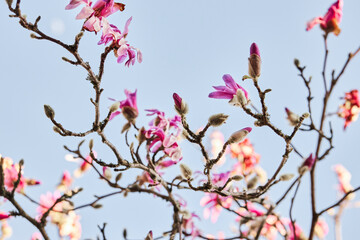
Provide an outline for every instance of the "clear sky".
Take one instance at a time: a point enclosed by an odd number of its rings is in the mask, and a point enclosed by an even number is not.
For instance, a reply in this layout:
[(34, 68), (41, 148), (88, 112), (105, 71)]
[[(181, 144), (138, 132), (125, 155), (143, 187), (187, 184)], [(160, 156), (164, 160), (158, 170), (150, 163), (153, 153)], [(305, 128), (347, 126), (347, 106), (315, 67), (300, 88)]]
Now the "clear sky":
[[(188, 120), (194, 130), (206, 124), (208, 116), (221, 112), (231, 115), (226, 125), (219, 129), (228, 137), (234, 130), (253, 125), (253, 120), (238, 109), (231, 106), (224, 100), (214, 100), (207, 97), (214, 85), (223, 85), (222, 74), (229, 73), (249, 91), (255, 105), (260, 106), (255, 91), (250, 81), (242, 83), (240, 79), (247, 71), (247, 60), (251, 43), (256, 42), (260, 48), (263, 67), (259, 85), (273, 90), (267, 98), (271, 118), (275, 124), (286, 131), (291, 130), (285, 119), (284, 106), (298, 113), (306, 112), (306, 90), (293, 64), (293, 59), (297, 57), (306, 68), (306, 74), (313, 76), (314, 109), (319, 111), (323, 93), (321, 73), (324, 51), (322, 32), (318, 26), (309, 32), (305, 31), (306, 22), (314, 17), (324, 15), (333, 0), (273, 1), (241, 1), (237, 0), (219, 1), (210, 0), (154, 1), (125, 1), (126, 12), (113, 14), (109, 20), (121, 29), (129, 17), (133, 16), (128, 37), (129, 43), (143, 51), (143, 63), (128, 68), (116, 63), (116, 57), (108, 56), (103, 85), (104, 91), (101, 106), (104, 115), (111, 103), (106, 97), (124, 99), (124, 89), (137, 90), (140, 113), (138, 125), (145, 124), (150, 120), (145, 114), (144, 109), (157, 108), (166, 112), (168, 116), (174, 115), (172, 93), (177, 92), (188, 102), (190, 109)], [(17, 161), (23, 158), (25, 162), (25, 176), (39, 178), (43, 185), (29, 189), (27, 193), (37, 199), (41, 193), (54, 190), (64, 169), (74, 170), (78, 165), (64, 161), (65, 152), (62, 145), (75, 147), (79, 139), (61, 137), (52, 131), (52, 125), (43, 112), (43, 104), (49, 104), (56, 110), (56, 117), (66, 128), (80, 131), (88, 129), (92, 124), (93, 110), (89, 99), (94, 94), (83, 70), (62, 61), (60, 57), (69, 56), (63, 49), (48, 42), (31, 39), (28, 32), (22, 29), (15, 19), (9, 17), (5, 1), (0, 1), (0, 18), (3, 28), (3, 33), (0, 39), (1, 92), (0, 111), (0, 153)], [(171, 209), (162, 201), (149, 196), (135, 194), (124, 198), (119, 196), (103, 201), (103, 210), (84, 209), (80, 212), (83, 229), (83, 239), (95, 239), (98, 234), (97, 224), (108, 221), (107, 234), (109, 239), (119, 239), (123, 228), (127, 227), (130, 239), (142, 239), (151, 228), (157, 237), (161, 232), (169, 228)], [(333, 116), (332, 120), (335, 137), (335, 148), (329, 157), (318, 165), (317, 175), (318, 207), (323, 208), (336, 201), (336, 178), (331, 168), (335, 163), (341, 163), (353, 173), (352, 186), (360, 186), (359, 141), (360, 122), (354, 122), (344, 133), (342, 120)], [(66, 12), (67, 1), (23, 1), (22, 9), (31, 21), (41, 14), (40, 29), (70, 44), (81, 28), (83, 22), (74, 19), (80, 8)], [(328, 70), (334, 69), (338, 72), (343, 65), (349, 52), (355, 50), (360, 44), (359, 21), (360, 0), (345, 0), (341, 27), (342, 31), (338, 38), (331, 34), (328, 41), (330, 51)], [(255, 128), (251, 134), (251, 140), (261, 157), (261, 166), (271, 175), (283, 155), (283, 143), (266, 128)], [(351, 63), (331, 98), (329, 110), (336, 112), (342, 96), (349, 90), (359, 89), (360, 56), (357, 56)], [(75, 186), (85, 186), (85, 191), (74, 200), (78, 205), (94, 200), (92, 195), (110, 192), (92, 171), (76, 181)], [(309, 176), (305, 176), (293, 212), (299, 224), (307, 231), (310, 226)], [(87, 32), (81, 42), (80, 54), (95, 67), (104, 48), (96, 44), (100, 37)], [(343, 216), (343, 239), (351, 239), (360, 233), (359, 225), (360, 209), (346, 210)], [(221, 229), (228, 234), (232, 215), (223, 214), (216, 225), (204, 219), (198, 225), (206, 232), (215, 234)], [(30, 224), (21, 219), (14, 219), (9, 221), (14, 231), (12, 239), (28, 239), (35, 230)], [(293, 141), (305, 156), (315, 150), (315, 135), (300, 133)], [(184, 161), (188, 166), (201, 167), (201, 156), (197, 148), (183, 142)], [(108, 134), (119, 147), (125, 151), (123, 139), (119, 134), (124, 121), (121, 117), (114, 120), (108, 130)], [(184, 193), (190, 208), (202, 216), (199, 201), (202, 195)], [(293, 153), (283, 172), (295, 172), (302, 160)], [(90, 135), (95, 139), (95, 146), (103, 159), (113, 161), (112, 155), (102, 147), (100, 139)], [(35, 214), (36, 206), (19, 197), (31, 214)], [(286, 184), (281, 184), (271, 194), (276, 199), (285, 189)], [(329, 217), (325, 217), (331, 229), (327, 239), (333, 239), (333, 220)], [(124, 177), (124, 183), (132, 180), (137, 172), (133, 171)], [(287, 217), (288, 201), (278, 209)], [(49, 227), (53, 240), (57, 238), (53, 228)], [(319, 112), (314, 112), (314, 118), (319, 119)], [(178, 168), (174, 167), (174, 174), (178, 173)]]

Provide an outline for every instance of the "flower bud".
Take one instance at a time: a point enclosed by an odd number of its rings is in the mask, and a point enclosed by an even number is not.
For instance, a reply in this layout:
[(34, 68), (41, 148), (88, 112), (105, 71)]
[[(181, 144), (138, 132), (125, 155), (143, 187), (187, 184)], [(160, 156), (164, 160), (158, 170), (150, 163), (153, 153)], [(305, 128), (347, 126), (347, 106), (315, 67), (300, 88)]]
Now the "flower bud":
[(230, 178), (235, 181), (239, 181), (243, 179), (243, 176), (239, 175), (236, 175)]
[(281, 175), (279, 179), (281, 180), (279, 181), (287, 181), (291, 180), (294, 176), (294, 174), (284, 174), (282, 175)]
[(173, 93), (173, 97), (175, 105), (175, 109), (180, 115), (184, 115), (187, 114), (188, 110), (188, 107), (184, 100), (176, 93)]
[(233, 133), (230, 137), (228, 141), (231, 144), (240, 142), (244, 140), (248, 133), (249, 133), (253, 130), (251, 129), (253, 128), (248, 127), (244, 128), (240, 130)]
[(103, 169), (103, 177), (107, 179), (107, 180), (111, 180), (112, 176), (111, 170), (107, 167), (104, 166)]
[(291, 126), (295, 126), (299, 123), (300, 117), (298, 115), (291, 111), (287, 108), (285, 108), (286, 113), (287, 115), (287, 119), (289, 122)]
[(252, 43), (251, 47), (250, 48), (250, 56), (248, 60), (249, 60), (249, 69), (248, 73), (252, 78), (256, 78), (260, 76), (261, 68), (261, 63), (260, 52), (258, 47), (256, 43)]
[(116, 111), (118, 108), (119, 110), (120, 104), (120, 102), (116, 102), (112, 104), (109, 108), (110, 113), (112, 113)]
[(300, 61), (299, 60), (295, 58), (294, 60), (294, 64), (299, 70), (300, 66)]
[(93, 139), (90, 139), (89, 144), (89, 149), (92, 150), (93, 148)]
[(185, 179), (190, 179), (192, 176), (192, 171), (188, 166), (184, 164), (180, 164), (181, 176)]
[(153, 235), (152, 231), (149, 231), (149, 232), (146, 237), (145, 240), (153, 240)]
[(122, 112), (124, 117), (130, 122), (134, 122), (138, 115), (138, 113), (137, 109), (134, 108), (129, 106), (126, 106), (122, 108)]
[(258, 181), (258, 177), (256, 176), (255, 175), (252, 179), (251, 178), (247, 184), (247, 188), (250, 189), (256, 188), (254, 187), (256, 186)]
[(2, 220), (6, 219), (10, 217), (10, 215), (4, 213), (0, 213), (0, 220)]
[(315, 160), (315, 156), (314, 158), (312, 152), (307, 159), (303, 162), (302, 166), (306, 166), (310, 169), (311, 169), (316, 159)]
[(222, 113), (218, 113), (220, 114), (217, 114), (210, 116), (208, 121), (210, 125), (216, 127), (221, 125), (224, 124), (228, 117), (229, 116)]
[(48, 105), (44, 105), (44, 110), (46, 115), (49, 119), (53, 119), (55, 115), (55, 113), (53, 109)]

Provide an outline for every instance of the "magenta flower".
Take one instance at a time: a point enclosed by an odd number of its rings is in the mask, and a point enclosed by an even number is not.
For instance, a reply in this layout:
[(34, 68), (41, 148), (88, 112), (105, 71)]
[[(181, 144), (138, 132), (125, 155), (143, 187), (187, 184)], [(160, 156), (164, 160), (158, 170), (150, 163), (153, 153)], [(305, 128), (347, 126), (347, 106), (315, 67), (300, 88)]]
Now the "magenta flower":
[(134, 91), (136, 92), (131, 93), (131, 92), (125, 89), (125, 91), (126, 99), (121, 101), (115, 100), (117, 99), (110, 98), (108, 99), (113, 101), (117, 101), (120, 103), (119, 108), (121, 109), (112, 113), (111, 114), (109, 120), (111, 120), (122, 112), (124, 116), (127, 120), (131, 122), (135, 120), (137, 118), (138, 114), (138, 110), (136, 96), (137, 90)]
[(247, 91), (235, 82), (231, 75), (227, 74), (223, 75), (223, 77), (225, 84), (225, 86), (213, 86), (213, 88), (218, 91), (212, 92), (209, 95), (210, 98), (225, 99), (229, 99), (230, 101), (228, 102), (236, 104), (240, 104), (238, 100), (238, 95), (242, 95), (244, 96), (246, 100), (246, 104), (248, 100), (248, 95)]
[(313, 156), (312, 152), (309, 157), (304, 161), (303, 166), (307, 166), (310, 170), (311, 169), (315, 161), (315, 156)]
[(6, 219), (10, 217), (10, 215), (4, 213), (0, 213), (0, 220), (2, 220)]
[(103, 19), (109, 16), (117, 11), (124, 11), (125, 5), (121, 3), (114, 3), (114, 0), (99, 0), (92, 6), (91, 0), (71, 0), (71, 2), (67, 5), (65, 9), (67, 10), (75, 8), (80, 5), (84, 3), (86, 6), (81, 9), (80, 13), (76, 17), (76, 19), (86, 19), (85, 24), (84, 22), (83, 28), (91, 32), (97, 32), (101, 30), (102, 24)]
[(324, 17), (319, 16), (313, 19), (307, 23), (307, 27), (306, 30), (308, 31), (312, 29), (315, 25), (320, 24), (320, 27), (327, 33), (333, 32), (336, 36), (340, 34), (341, 29), (339, 28), (339, 24), (341, 20), (342, 16), (343, 0), (337, 0), (328, 10)]
[(200, 204), (202, 207), (207, 206), (204, 210), (203, 215), (204, 213), (204, 219), (208, 219), (210, 216), (211, 222), (215, 223), (217, 220), (223, 208), (230, 208), (232, 202), (232, 198), (230, 197), (224, 197), (219, 195), (215, 193), (205, 193), (205, 196), (201, 199)]

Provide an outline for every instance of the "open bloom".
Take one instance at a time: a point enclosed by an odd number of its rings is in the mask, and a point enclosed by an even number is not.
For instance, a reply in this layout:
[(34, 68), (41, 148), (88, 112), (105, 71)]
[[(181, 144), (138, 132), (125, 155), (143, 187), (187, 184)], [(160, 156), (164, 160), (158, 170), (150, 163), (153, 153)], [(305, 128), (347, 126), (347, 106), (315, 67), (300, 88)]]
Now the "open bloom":
[(81, 9), (80, 13), (76, 17), (76, 19), (86, 19), (85, 24), (84, 22), (83, 28), (89, 31), (93, 32), (97, 32), (101, 30), (102, 24), (102, 20), (109, 16), (117, 11), (124, 11), (125, 5), (121, 3), (114, 3), (114, 0), (99, 0), (92, 6), (91, 0), (71, 0), (71, 2), (67, 5), (65, 9), (67, 10), (75, 8), (82, 4), (87, 5)]
[(216, 91), (209, 94), (210, 99), (211, 98), (224, 99), (229, 99), (230, 101), (229, 102), (235, 105), (247, 104), (248, 100), (248, 95), (247, 91), (235, 82), (231, 75), (227, 74), (223, 75), (223, 77), (225, 84), (225, 86), (213, 86), (213, 88), (218, 91)]
[(232, 174), (235, 175), (246, 175), (250, 174), (254, 171), (256, 166), (259, 162), (260, 158), (260, 154), (256, 153), (252, 144), (249, 139), (245, 139), (245, 140), (239, 143), (233, 144), (230, 145), (231, 154), (232, 158), (237, 158), (238, 161), (233, 168)]
[(345, 102), (339, 107), (338, 116), (345, 119), (344, 129), (352, 122), (356, 121), (358, 118), (360, 111), (360, 99), (359, 95), (358, 90), (352, 90), (352, 91), (345, 93)]
[[(337, 176), (339, 182), (339, 186), (338, 187), (341, 193), (344, 194), (354, 189), (350, 183), (351, 179), (351, 174), (343, 165), (339, 164), (338, 164), (333, 167), (333, 168)], [(350, 194), (348, 197), (348, 199), (350, 199), (354, 197), (354, 194)]]
[[(122, 112), (124, 116), (129, 122), (133, 122), (137, 117), (139, 112), (138, 111), (136, 95), (137, 91), (135, 89), (135, 92), (131, 92), (125, 89), (125, 91), (126, 99), (118, 102), (121, 104), (119, 106), (120, 110), (116, 111), (113, 112), (110, 116), (109, 120), (111, 120)], [(117, 101), (117, 100), (110, 98), (109, 99), (113, 101)]]
[(339, 35), (341, 29), (339, 28), (339, 24), (341, 20), (342, 16), (343, 0), (337, 0), (328, 10), (324, 17), (320, 16), (315, 18), (308, 22), (306, 30), (308, 31), (314, 27), (315, 25), (320, 24), (320, 27), (327, 33), (334, 32), (335, 35)]

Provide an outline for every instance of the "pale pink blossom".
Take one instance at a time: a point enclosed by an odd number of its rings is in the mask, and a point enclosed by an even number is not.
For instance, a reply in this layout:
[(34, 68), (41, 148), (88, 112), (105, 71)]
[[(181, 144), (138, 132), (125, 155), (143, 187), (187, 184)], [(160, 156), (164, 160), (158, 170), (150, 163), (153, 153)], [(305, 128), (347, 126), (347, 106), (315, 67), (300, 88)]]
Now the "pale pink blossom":
[(325, 238), (327, 235), (329, 231), (329, 229), (328, 224), (324, 221), (326, 220), (320, 219), (319, 219), (316, 224), (315, 227), (314, 232), (315, 230), (315, 235), (320, 239), (325, 239)]
[[(354, 189), (350, 183), (351, 179), (351, 174), (343, 165), (339, 164), (338, 164), (333, 167), (333, 168), (337, 176), (339, 182), (339, 186), (338, 187), (341, 193), (344, 194)], [(354, 194), (350, 194), (348, 197), (348, 199), (352, 199), (354, 196)]]
[(57, 189), (64, 192), (64, 191), (68, 190), (71, 185), (73, 180), (70, 173), (66, 169), (66, 172), (65, 170), (61, 179), (61, 182), (58, 184)]
[(42, 240), (43, 238), (41, 234), (42, 233), (36, 232), (32, 234), (31, 240)]
[(343, 5), (343, 0), (337, 0), (328, 10), (324, 17), (320, 16), (315, 18), (308, 22), (306, 30), (308, 31), (314, 27), (315, 25), (320, 24), (320, 27), (327, 33), (332, 32), (336, 35), (340, 34), (341, 29), (339, 28), (339, 24), (341, 21), (342, 16), (343, 12), (342, 13)]
[(232, 171), (232, 175), (247, 175), (252, 173), (259, 162), (260, 160), (260, 155), (256, 153), (252, 144), (248, 138), (243, 141), (239, 143), (233, 144), (230, 145), (230, 149), (232, 158), (236, 158), (238, 161), (234, 166)]
[(345, 130), (350, 123), (355, 121), (357, 120), (360, 113), (360, 99), (359, 95), (358, 90), (352, 90), (352, 91), (345, 93), (345, 102), (339, 107), (338, 116), (345, 119), (344, 130)]
[[(93, 159), (91, 155), (90, 154), (86, 156), (84, 161), (83, 161), (78, 169), (74, 171), (74, 176), (78, 178), (79, 177), (80, 177), (91, 168), (91, 166)], [(93, 150), (92, 152), (94, 157), (97, 158), (97, 152)]]
[[(222, 149), (225, 142), (224, 139), (224, 135), (219, 131), (214, 131), (210, 136), (211, 146), (211, 150), (212, 158), (216, 158), (219, 153)], [(221, 166), (225, 163), (226, 159), (226, 157), (224, 153), (223, 155), (217, 163), (216, 166)]]
[(1, 234), (0, 239), (3, 240), (4, 240), (11, 237), (12, 233), (12, 229), (6, 220), (2, 220), (1, 223)]
[[(39, 217), (40, 217), (51, 208), (60, 197), (61, 197), (60, 192), (56, 191), (54, 193), (48, 192), (44, 195), (41, 195), (40, 198), (40, 204), (38, 208), (37, 209), (38, 214), (39, 212)], [(63, 202), (60, 202), (56, 204), (53, 209), (56, 212), (61, 212), (63, 208)]]
[(203, 208), (205, 206), (203, 214), (205, 219), (208, 219), (210, 216), (211, 222), (215, 223), (217, 220), (223, 208), (230, 208), (230, 207), (232, 203), (232, 198), (230, 197), (224, 197), (219, 195), (215, 193), (205, 193), (205, 196), (201, 199), (200, 204)]
[(200, 231), (195, 225), (194, 219), (196, 219), (200, 220), (199, 216), (194, 213), (188, 213), (187, 215), (183, 215), (182, 228), (193, 238), (191, 239), (195, 239), (200, 235)]

